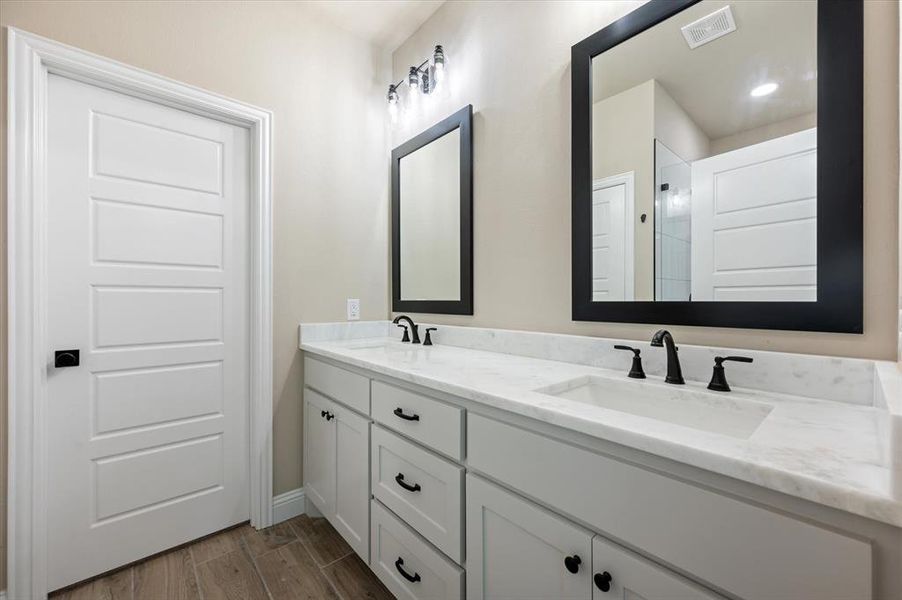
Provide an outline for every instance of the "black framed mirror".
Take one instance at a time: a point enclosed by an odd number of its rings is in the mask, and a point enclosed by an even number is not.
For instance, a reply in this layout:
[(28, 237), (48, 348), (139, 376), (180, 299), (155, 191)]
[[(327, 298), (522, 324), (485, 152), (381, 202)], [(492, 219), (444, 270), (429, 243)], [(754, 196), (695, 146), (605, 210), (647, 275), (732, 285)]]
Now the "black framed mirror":
[(731, 0), (652, 0), (572, 47), (572, 319), (577, 320), (859, 333), (863, 331), (863, 9), (861, 0)]
[(392, 310), (397, 312), (435, 313), (473, 315), (473, 248), (472, 244), (473, 194), (472, 106), (468, 105), (392, 151)]

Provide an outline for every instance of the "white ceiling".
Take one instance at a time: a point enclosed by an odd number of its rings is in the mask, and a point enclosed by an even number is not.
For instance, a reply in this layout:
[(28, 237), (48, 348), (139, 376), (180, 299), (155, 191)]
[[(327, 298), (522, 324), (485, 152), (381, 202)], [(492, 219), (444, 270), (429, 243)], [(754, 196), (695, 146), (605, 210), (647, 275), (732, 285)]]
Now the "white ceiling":
[(414, 32), (443, 4), (445, 0), (312, 0), (308, 5), (333, 24), (390, 51), (394, 50)]
[[(816, 111), (817, 3), (809, 0), (704, 0), (593, 59), (593, 100), (597, 101), (655, 78), (709, 137), (714, 139)], [(680, 31), (681, 27), (730, 4), (738, 30), (690, 51)], [(751, 89), (767, 81), (775, 81), (781, 87), (769, 97), (753, 98), (748, 95)]]

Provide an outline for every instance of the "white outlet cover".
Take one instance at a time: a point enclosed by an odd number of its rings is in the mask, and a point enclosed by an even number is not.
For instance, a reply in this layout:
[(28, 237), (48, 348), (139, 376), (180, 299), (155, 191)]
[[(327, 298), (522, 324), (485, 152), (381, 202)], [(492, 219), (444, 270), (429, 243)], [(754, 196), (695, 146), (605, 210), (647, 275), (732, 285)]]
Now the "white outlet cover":
[(347, 320), (351, 321), (360, 319), (360, 299), (353, 299), (349, 298), (347, 301)]

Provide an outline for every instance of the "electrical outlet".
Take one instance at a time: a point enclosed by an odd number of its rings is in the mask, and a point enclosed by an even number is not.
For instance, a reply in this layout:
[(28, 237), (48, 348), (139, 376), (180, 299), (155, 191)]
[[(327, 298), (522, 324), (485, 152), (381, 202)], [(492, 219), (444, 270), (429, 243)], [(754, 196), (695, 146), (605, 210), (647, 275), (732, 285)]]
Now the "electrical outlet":
[(347, 301), (347, 320), (349, 321), (360, 320), (360, 299), (353, 299), (349, 298)]

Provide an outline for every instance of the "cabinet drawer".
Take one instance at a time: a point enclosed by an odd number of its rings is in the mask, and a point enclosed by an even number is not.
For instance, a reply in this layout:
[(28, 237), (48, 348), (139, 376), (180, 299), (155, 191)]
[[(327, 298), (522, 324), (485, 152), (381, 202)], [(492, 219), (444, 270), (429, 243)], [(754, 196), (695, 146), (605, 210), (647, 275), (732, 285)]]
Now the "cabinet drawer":
[(664, 562), (738, 596), (751, 600), (780, 598), (871, 599), (872, 549), (867, 543), (577, 447), (470, 413), (467, 422), (468, 464), (542, 502), (591, 525), (596, 530), (626, 542)]
[(428, 397), (377, 381), (372, 382), (373, 419), (440, 452), (457, 460), (462, 460), (462, 438), (463, 410)]
[(304, 384), (364, 414), (370, 415), (369, 379), (363, 376), (340, 368), (310, 357), (305, 357), (304, 370)]
[(462, 516), (463, 468), (420, 447), (379, 426), (374, 426), (372, 434), (372, 488), (374, 496), (405, 521), (419, 533), (458, 563), (462, 562)]
[(399, 599), (462, 600), (464, 571), (441, 554), (377, 501), (373, 499), (371, 509), (372, 519), (371, 542), (371, 568), (391, 592)]

